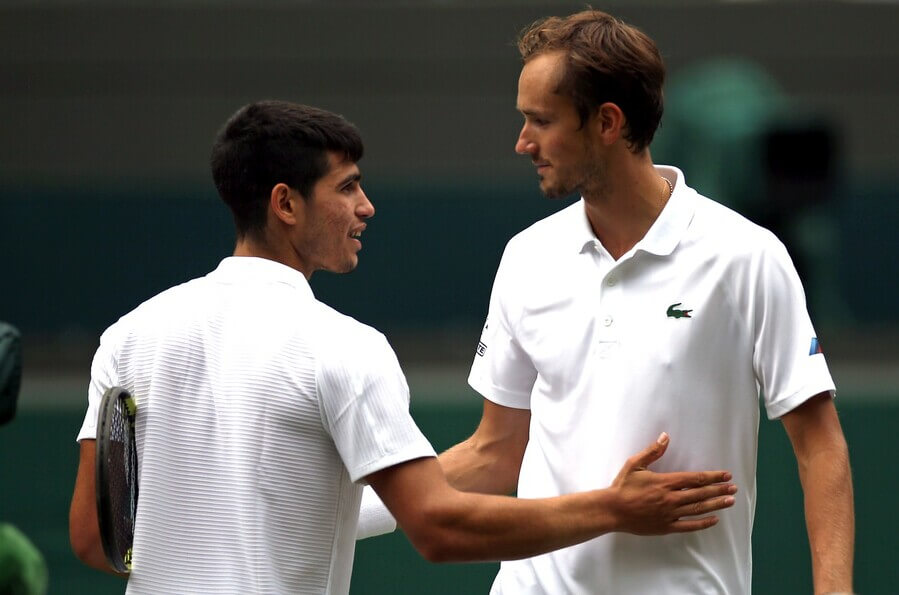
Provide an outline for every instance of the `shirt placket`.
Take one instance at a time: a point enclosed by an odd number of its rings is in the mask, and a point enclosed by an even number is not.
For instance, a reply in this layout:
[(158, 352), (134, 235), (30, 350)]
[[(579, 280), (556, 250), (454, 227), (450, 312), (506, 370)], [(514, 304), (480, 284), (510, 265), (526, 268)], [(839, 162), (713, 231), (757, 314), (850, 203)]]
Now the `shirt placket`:
[(598, 289), (596, 339), (596, 355), (601, 358), (611, 358), (617, 354), (620, 343), (620, 319), (622, 300), (622, 285), (620, 275), (621, 270), (620, 263), (614, 262), (597, 240), (594, 246), (594, 255), (600, 282)]

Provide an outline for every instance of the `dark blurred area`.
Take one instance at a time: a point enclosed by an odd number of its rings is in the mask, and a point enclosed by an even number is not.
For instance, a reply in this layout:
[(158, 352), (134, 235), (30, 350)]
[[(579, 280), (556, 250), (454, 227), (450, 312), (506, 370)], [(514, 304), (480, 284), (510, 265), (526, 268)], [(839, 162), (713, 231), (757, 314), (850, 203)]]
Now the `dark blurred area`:
[[(229, 114), (250, 100), (275, 97), (321, 106), (344, 114), (361, 128), (368, 149), (362, 164), (366, 187), (377, 208), (358, 272), (346, 277), (317, 274), (312, 283), (319, 297), (388, 333), (405, 362), (466, 362), (477, 337), (501, 249), (512, 234), (562, 205), (540, 197), (529, 163), (511, 150), (521, 121), (514, 107), (519, 60), (513, 43), (519, 30), (540, 16), (580, 10), (581, 3), (505, 2), (206, 2), (200, 3), (0, 2), (0, 110), (7, 116), (0, 130), (0, 252), (6, 256), (0, 314), (20, 327), (29, 356), (25, 366), (85, 368), (101, 330), (140, 301), (167, 286), (210, 270), (232, 248), (232, 226), (209, 181), (207, 158), (213, 135)], [(769, 2), (734, 3), (612, 2), (601, 7), (641, 27), (657, 40), (669, 69), (664, 124), (652, 149), (656, 161), (681, 166), (692, 186), (772, 229), (787, 244), (804, 279), (815, 321), (833, 356), (862, 359), (895, 355), (899, 310), (895, 307), (899, 166), (899, 114), (892, 109), (899, 94), (899, 41), (891, 29), (899, 19), (897, 4), (853, 2)]]

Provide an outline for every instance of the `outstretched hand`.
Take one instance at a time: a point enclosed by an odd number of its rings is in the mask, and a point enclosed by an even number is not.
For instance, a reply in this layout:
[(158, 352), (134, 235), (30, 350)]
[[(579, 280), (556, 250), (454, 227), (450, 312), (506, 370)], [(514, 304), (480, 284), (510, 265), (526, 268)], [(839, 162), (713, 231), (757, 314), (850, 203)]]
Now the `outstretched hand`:
[(729, 482), (733, 475), (726, 471), (712, 471), (657, 473), (647, 470), (648, 466), (662, 457), (669, 445), (669, 436), (664, 432), (656, 442), (638, 454), (629, 458), (616, 477), (611, 487), (619, 493), (618, 504), (615, 514), (618, 519), (616, 530), (639, 535), (655, 535), (702, 530), (714, 526), (718, 521), (718, 517), (709, 513), (732, 506), (737, 487)]

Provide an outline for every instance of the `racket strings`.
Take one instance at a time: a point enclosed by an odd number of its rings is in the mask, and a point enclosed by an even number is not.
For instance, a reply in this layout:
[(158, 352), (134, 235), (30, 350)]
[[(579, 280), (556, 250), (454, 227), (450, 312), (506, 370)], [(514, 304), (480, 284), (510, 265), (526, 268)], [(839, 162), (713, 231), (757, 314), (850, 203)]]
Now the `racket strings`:
[(109, 500), (111, 507), (112, 535), (115, 551), (120, 555), (126, 566), (130, 566), (131, 546), (133, 540), (137, 501), (137, 453), (133, 445), (133, 416), (130, 415), (124, 398), (116, 399), (115, 410), (109, 420), (109, 450), (107, 460), (109, 472), (107, 477), (109, 493), (116, 495)]

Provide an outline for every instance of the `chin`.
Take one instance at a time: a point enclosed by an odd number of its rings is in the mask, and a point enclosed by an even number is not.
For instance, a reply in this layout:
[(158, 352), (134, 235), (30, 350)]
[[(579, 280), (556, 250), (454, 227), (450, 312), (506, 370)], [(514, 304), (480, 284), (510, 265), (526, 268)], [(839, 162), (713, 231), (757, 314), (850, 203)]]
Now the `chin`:
[(343, 262), (321, 267), (321, 270), (335, 274), (343, 274), (351, 272), (357, 267), (358, 259), (354, 259)]
[(552, 199), (557, 199), (564, 198), (574, 193), (574, 191), (563, 188), (555, 187), (545, 187), (541, 186), (541, 190), (545, 197)]
[(345, 262), (339, 270), (338, 273), (348, 273), (352, 271), (357, 267), (358, 263), (358, 258), (355, 258), (350, 261)]

